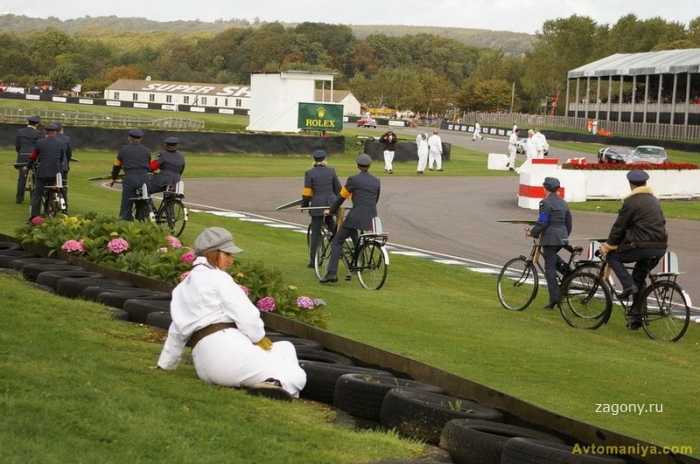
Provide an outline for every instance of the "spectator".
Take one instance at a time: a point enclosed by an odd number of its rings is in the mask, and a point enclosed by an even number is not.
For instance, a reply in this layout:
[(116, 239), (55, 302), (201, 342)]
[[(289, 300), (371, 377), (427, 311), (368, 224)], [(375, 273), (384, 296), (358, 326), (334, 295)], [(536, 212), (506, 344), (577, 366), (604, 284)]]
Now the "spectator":
[(379, 141), (383, 144), (384, 148), (383, 154), (385, 163), (384, 168), (385, 173), (393, 174), (393, 160), (395, 156), (395, 146), (398, 139), (391, 129), (381, 136)]

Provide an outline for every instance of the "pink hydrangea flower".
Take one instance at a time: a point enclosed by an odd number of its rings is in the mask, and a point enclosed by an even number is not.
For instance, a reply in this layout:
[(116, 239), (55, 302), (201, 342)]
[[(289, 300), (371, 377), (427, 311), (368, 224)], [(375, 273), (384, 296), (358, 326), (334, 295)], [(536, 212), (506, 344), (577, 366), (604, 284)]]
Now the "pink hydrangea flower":
[(34, 225), (40, 225), (44, 223), (46, 221), (40, 216), (36, 216), (31, 219), (31, 223)]
[(239, 286), (246, 296), (249, 296), (250, 291), (249, 290), (245, 285), (240, 285), (239, 283)]
[(166, 247), (161, 247), (156, 250), (161, 253), (166, 253), (168, 252), (168, 248)]
[(180, 275), (179, 280), (182, 281), (189, 275), (191, 271), (187, 271), (185, 272), (184, 272)]
[(189, 250), (187, 253), (183, 254), (180, 258), (181, 261), (191, 263), (195, 260), (196, 256), (193, 250)]
[(276, 308), (276, 303), (273, 297), (267, 296), (262, 298), (258, 301), (256, 305), (259, 310), (263, 312), (273, 312)]
[(129, 243), (125, 239), (121, 238), (115, 238), (110, 241), (107, 246), (110, 252), (118, 254), (127, 251), (130, 247)]
[(182, 247), (182, 243), (181, 242), (177, 237), (173, 236), (169, 236), (165, 238), (167, 239), (166, 240), (171, 247), (175, 249), (181, 248)]
[(312, 299), (306, 296), (299, 296), (296, 301), (296, 303), (299, 308), (311, 310), (315, 307), (314, 303)]
[(61, 249), (67, 252), (77, 252), (81, 253), (86, 251), (82, 240), (78, 241), (79, 240), (67, 240), (61, 247)]

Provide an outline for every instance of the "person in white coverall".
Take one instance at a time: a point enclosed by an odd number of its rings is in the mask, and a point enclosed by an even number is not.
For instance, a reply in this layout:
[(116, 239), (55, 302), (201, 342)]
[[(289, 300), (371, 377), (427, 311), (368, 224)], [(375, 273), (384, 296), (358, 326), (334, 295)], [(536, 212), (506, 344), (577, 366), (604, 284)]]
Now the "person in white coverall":
[(472, 141), (476, 140), (477, 137), (483, 140), (483, 136), (481, 134), (481, 127), (478, 121), (477, 123), (476, 121), (475, 126)]
[(432, 134), (428, 139), (428, 146), (429, 150), (428, 157), (428, 166), (431, 171), (433, 170), (433, 166), (435, 163), (435, 169), (438, 171), (443, 171), (442, 166), (442, 142), (437, 129), (435, 129)]
[(544, 158), (545, 154), (545, 150), (548, 146), (545, 136), (539, 130), (535, 128), (533, 138), (537, 146), (538, 158)]
[(170, 309), (172, 320), (165, 343), (158, 362), (158, 367), (168, 370), (176, 369), (186, 345), (192, 347), (192, 359), (198, 377), (206, 382), (228, 387), (251, 387), (259, 390), (262, 395), (283, 399), (297, 397), (306, 384), (306, 373), (299, 365), (294, 345), (287, 341), (272, 342), (265, 335), (264, 325), (258, 309), (225, 270), (233, 263), (232, 254), (243, 251), (234, 245), (233, 238), (227, 230), (219, 227), (212, 227), (204, 230), (194, 241), (194, 250), (197, 255), (191, 271), (173, 291)]
[(516, 129), (512, 131), (508, 142), (509, 160), (506, 166), (509, 170), (513, 171), (515, 169), (515, 165), (517, 150), (517, 144), (519, 137), (519, 131), (516, 127)]
[(417, 174), (419, 175), (423, 175), (426, 165), (427, 165), (429, 148), (428, 145), (428, 137), (426, 133), (421, 133), (416, 137), (417, 153), (418, 157)]
[(526, 155), (528, 159), (536, 159), (541, 157), (538, 154), (538, 146), (537, 142), (534, 137), (534, 130), (528, 130), (528, 137), (525, 148), (526, 150)]

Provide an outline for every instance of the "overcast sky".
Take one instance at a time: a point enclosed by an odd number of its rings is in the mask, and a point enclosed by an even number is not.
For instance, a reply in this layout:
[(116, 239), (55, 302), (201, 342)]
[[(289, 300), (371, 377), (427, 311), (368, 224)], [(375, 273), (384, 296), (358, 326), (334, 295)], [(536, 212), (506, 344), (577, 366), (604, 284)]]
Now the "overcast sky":
[(700, 16), (700, 0), (430, 0), (354, 0), (341, 2), (310, 0), (263, 0), (239, 2), (220, 0), (173, 0), (163, 1), (121, 0), (117, 1), (93, 0), (68, 0), (40, 3), (0, 0), (0, 14), (8, 13), (43, 18), (53, 16), (63, 20), (88, 16), (96, 17), (100, 16), (141, 17), (158, 21), (197, 20), (208, 22), (219, 20), (244, 19), (252, 22), (257, 18), (265, 22), (278, 21), (292, 23), (308, 21), (350, 25), (374, 25), (378, 24), (457, 27), (535, 33), (546, 20), (569, 17), (574, 14), (590, 17), (599, 24), (613, 25), (622, 16), (633, 13), (641, 20), (660, 15), (665, 20), (679, 22), (687, 26), (689, 20)]

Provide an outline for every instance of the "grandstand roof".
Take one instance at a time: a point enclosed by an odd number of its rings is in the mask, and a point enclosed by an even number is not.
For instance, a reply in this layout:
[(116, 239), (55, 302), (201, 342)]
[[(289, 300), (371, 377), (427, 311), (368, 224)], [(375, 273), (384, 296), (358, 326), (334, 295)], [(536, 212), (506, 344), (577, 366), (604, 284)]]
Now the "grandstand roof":
[(568, 72), (567, 77), (570, 78), (608, 76), (628, 76), (654, 74), (698, 73), (700, 69), (700, 49), (683, 49), (641, 53), (615, 54), (572, 70)]

